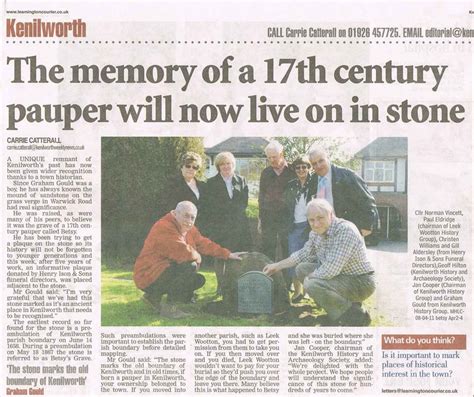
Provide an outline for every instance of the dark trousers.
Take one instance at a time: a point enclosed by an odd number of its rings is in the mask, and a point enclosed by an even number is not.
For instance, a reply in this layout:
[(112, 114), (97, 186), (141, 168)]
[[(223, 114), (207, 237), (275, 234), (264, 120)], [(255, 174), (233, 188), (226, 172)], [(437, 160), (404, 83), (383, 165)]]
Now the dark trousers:
[[(285, 259), (289, 256), (288, 249), (288, 228), (284, 214), (278, 213), (270, 215), (267, 214), (263, 219), (261, 217), (262, 237), (262, 252), (273, 261)], [(283, 272), (285, 280), (288, 287), (291, 285), (291, 277), (287, 272)], [(280, 253), (278, 249), (278, 248), (280, 248)]]
[(179, 264), (173, 263), (164, 271), (156, 281), (143, 291), (158, 305), (163, 295), (167, 294), (168, 296), (167, 302), (170, 303), (176, 302), (187, 303), (191, 301), (194, 291), (200, 288), (205, 284), (205, 280), (204, 276), (196, 272), (196, 264), (187, 262)]
[(277, 252), (278, 242), (280, 243), (281, 251), (281, 259), (284, 259), (288, 257), (288, 228), (285, 221), (281, 219), (282, 215), (276, 215), (273, 217), (266, 217), (261, 219), (262, 235), (262, 252), (272, 260), (277, 260)]

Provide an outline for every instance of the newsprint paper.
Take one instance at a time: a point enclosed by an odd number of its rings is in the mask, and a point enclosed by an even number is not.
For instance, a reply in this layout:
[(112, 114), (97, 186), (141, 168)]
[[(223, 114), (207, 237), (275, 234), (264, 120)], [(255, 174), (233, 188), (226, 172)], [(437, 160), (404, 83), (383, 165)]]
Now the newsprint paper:
[[(474, 8), (472, 2), (215, 1), (2, 1), (1, 271), (1, 362), (0, 395), (74, 396), (159, 395), (332, 395), (472, 396), (472, 268), (473, 72)], [(313, 207), (309, 245), (321, 241), (302, 276), (301, 266), (268, 276), (268, 266), (294, 253), (293, 226), (306, 222), (304, 200), (296, 223), (280, 215), (266, 216), (277, 208), (264, 206), (265, 171), (276, 180), (287, 173), (298, 155), (303, 156), (296, 171), (312, 190), (322, 182), (317, 158), (331, 171), (332, 185), (317, 188), (335, 208), (338, 219), (362, 214), (356, 200), (370, 200), (375, 220), (370, 226), (342, 223), (350, 237), (336, 240), (332, 223), (318, 234), (317, 222), (337, 222), (330, 213)], [(188, 203), (172, 214), (179, 199), (179, 182), (198, 205), (196, 229), (191, 229), (195, 211)], [(346, 272), (356, 249), (365, 273)], [(230, 254), (202, 237), (240, 254), (238, 259), (224, 261)], [(275, 187), (275, 205), (286, 202)], [(375, 279), (370, 288), (354, 281)], [(145, 275), (139, 273), (143, 261), (149, 268)], [(323, 273), (323, 266), (331, 266), (333, 273)]]

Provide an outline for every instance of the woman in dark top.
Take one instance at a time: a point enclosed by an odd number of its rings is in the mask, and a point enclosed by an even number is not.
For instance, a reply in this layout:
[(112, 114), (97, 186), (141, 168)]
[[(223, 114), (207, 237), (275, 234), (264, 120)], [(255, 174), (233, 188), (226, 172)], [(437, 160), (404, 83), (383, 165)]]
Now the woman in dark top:
[(197, 179), (196, 176), (202, 165), (202, 160), (199, 154), (192, 152), (187, 152), (181, 157), (180, 164), (180, 170), (178, 174), (171, 177), (168, 180), (162, 196), (159, 202), (159, 212), (160, 218), (176, 208), (177, 204), (182, 201), (189, 201), (195, 204), (198, 209), (198, 218), (196, 223), (199, 228), (200, 210), (205, 183)]
[[(248, 219), (246, 215), (246, 210), (248, 203), (248, 187), (245, 179), (235, 173), (236, 162), (234, 156), (229, 152), (222, 152), (217, 155), (215, 161), (215, 165), (219, 173), (213, 177), (208, 179), (205, 190), (205, 199), (203, 203), (203, 217), (205, 218), (207, 237), (222, 246), (234, 252), (251, 250), (252, 244)], [(215, 265), (218, 284), (218, 293), (219, 295), (225, 267), (225, 261), (216, 260)]]
[[(289, 254), (300, 250), (308, 240), (310, 228), (306, 216), (306, 205), (311, 199), (309, 192), (309, 185), (310, 179), (309, 174), (311, 167), (309, 160), (305, 157), (300, 156), (293, 162), (291, 166), (296, 173), (297, 177), (288, 182), (284, 194), (286, 206), (288, 210), (289, 222), (289, 229), (288, 240)], [(294, 268), (289, 269), (288, 278), (293, 280), (294, 294), (292, 298), (292, 303), (298, 303), (304, 298), (303, 286), (300, 281), (295, 278)]]

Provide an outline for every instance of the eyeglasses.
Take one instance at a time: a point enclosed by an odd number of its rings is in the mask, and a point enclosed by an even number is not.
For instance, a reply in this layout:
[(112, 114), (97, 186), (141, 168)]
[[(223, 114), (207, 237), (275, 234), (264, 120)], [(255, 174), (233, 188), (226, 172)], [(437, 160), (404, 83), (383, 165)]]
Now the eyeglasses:
[(198, 171), (200, 167), (196, 165), (187, 164), (186, 163), (185, 168), (190, 169), (192, 168), (193, 169), (197, 171), (197, 169)]
[(295, 170), (305, 170), (309, 168), (307, 165), (297, 165), (296, 167), (295, 165)]

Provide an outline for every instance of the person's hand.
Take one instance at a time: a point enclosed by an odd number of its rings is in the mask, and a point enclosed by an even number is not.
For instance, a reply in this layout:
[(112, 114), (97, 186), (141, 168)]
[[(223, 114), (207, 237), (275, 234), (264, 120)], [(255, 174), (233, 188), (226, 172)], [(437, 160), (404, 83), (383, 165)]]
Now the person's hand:
[(372, 234), (372, 231), (370, 230), (365, 229), (361, 229), (361, 233), (363, 237), (370, 236), (368, 235)]
[(269, 276), (273, 275), (275, 273), (279, 270), (278, 267), (279, 266), (275, 263), (271, 264), (269, 264), (264, 267), (263, 272), (264, 273)]
[(196, 262), (199, 268), (200, 264), (201, 266), (202, 259), (201, 255), (197, 252), (196, 253), (195, 263)]
[(196, 272), (199, 271), (200, 265), (195, 261), (194, 260), (191, 264), (194, 268), (194, 269)]
[(261, 221), (259, 217), (258, 219), (257, 230), (258, 234), (262, 234), (262, 230)]
[(242, 260), (241, 255), (243, 255), (247, 253), (248, 252), (234, 252), (229, 255), (228, 259), (233, 260), (237, 260), (241, 261)]

